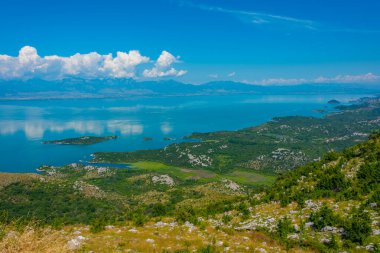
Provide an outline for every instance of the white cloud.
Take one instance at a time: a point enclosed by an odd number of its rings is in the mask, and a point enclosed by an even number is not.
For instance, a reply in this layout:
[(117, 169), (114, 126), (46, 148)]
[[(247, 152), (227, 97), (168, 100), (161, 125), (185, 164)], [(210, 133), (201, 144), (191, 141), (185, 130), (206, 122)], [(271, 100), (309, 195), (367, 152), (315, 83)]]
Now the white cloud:
[(232, 72), (227, 75), (229, 77), (234, 77), (236, 74), (236, 72)]
[(141, 55), (139, 51), (133, 50), (128, 53), (121, 52), (117, 52), (117, 56), (114, 58), (112, 58), (112, 55), (107, 55), (104, 62), (103, 70), (108, 73), (113, 77), (119, 78), (120, 77), (135, 77), (135, 69), (138, 65), (149, 62), (149, 58)]
[(170, 53), (166, 51), (163, 51), (156, 61), (154, 67), (150, 69), (145, 69), (143, 72), (143, 76), (149, 78), (163, 77), (170, 76), (182, 76), (184, 75), (188, 72), (184, 70), (178, 70), (170, 66), (173, 64), (179, 62), (179, 57), (174, 56)]
[(167, 68), (171, 66), (174, 63), (179, 61), (179, 57), (174, 57), (173, 55), (166, 51), (163, 51), (159, 57), (156, 62), (157, 67), (163, 68)]
[[(78, 77), (91, 79), (98, 78), (141, 78), (138, 68), (141, 65), (151, 64), (149, 57), (141, 55), (139, 51), (133, 50), (126, 52), (118, 52), (114, 58), (112, 54), (102, 55), (96, 52), (84, 54), (78, 53), (68, 57), (64, 57), (55, 55), (40, 57), (35, 47), (26, 46), (20, 49), (18, 56), (14, 57), (7, 55), (0, 55), (0, 79), (21, 79), (40, 78), (50, 80), (55, 80), (67, 77)], [(181, 76), (187, 73), (185, 70), (176, 70), (171, 65), (179, 62), (179, 57), (175, 57), (167, 51), (163, 51), (155, 63), (152, 69), (143, 71), (143, 77), (148, 77)]]
[(333, 77), (320, 77), (312, 79), (298, 78), (291, 79), (281, 78), (277, 78), (265, 79), (258, 81), (249, 82), (244, 80), (243, 82), (252, 84), (265, 85), (292, 85), (316, 83), (348, 83), (346, 84), (353, 83), (373, 83), (380, 82), (380, 76), (370, 73), (361, 75), (340, 75)]
[(217, 74), (209, 74), (210, 79), (211, 78), (214, 78), (215, 79), (219, 77), (219, 75)]

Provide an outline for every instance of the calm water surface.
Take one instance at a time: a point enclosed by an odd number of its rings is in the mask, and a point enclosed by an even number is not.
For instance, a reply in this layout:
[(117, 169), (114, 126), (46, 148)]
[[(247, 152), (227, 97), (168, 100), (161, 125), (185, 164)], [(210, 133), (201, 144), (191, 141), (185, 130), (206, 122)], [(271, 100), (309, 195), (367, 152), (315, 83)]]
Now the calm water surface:
[[(346, 103), (363, 95), (332, 95), (273, 96), (247, 95), (176, 97), (121, 99), (56, 100), (44, 101), (4, 101), (0, 103), (0, 171), (21, 172), (31, 172), (41, 165), (61, 165), (90, 159), (90, 154), (97, 151), (131, 151), (141, 149), (154, 149), (163, 147), (176, 141), (181, 141), (181, 137), (196, 132), (204, 132), (220, 130), (234, 130), (260, 124), (278, 116), (299, 115), (321, 117), (320, 113), (314, 111), (318, 109), (333, 109), (326, 103), (331, 99), (337, 99)], [(118, 135), (119, 139), (88, 146), (42, 145), (42, 140), (51, 140), (82, 136), (85, 135)], [(164, 136), (176, 139), (175, 141), (165, 141)], [(144, 137), (152, 137), (153, 141), (143, 141)]]

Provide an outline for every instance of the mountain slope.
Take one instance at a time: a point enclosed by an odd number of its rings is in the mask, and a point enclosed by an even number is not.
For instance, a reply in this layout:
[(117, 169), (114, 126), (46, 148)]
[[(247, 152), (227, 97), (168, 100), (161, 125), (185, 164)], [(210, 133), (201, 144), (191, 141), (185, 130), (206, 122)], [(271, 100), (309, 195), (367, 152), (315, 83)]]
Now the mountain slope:
[(308, 84), (292, 86), (269, 86), (251, 85), (243, 83), (228, 81), (224, 81), (212, 82), (199, 85), (195, 85), (183, 83), (172, 80), (148, 81), (138, 81), (131, 79), (93, 79), (67, 78), (67, 79), (51, 81), (38, 79), (20, 80), (0, 80), (0, 99), (4, 100), (21, 99), (54, 99), (87, 98), (115, 98), (137, 96), (186, 96), (190, 95), (231, 94), (247, 93), (256, 94), (266, 94), (270, 95), (277, 94), (311, 94), (338, 93), (348, 94), (352, 93), (361, 94), (372, 94), (380, 91), (380, 88), (374, 85), (322, 84)]

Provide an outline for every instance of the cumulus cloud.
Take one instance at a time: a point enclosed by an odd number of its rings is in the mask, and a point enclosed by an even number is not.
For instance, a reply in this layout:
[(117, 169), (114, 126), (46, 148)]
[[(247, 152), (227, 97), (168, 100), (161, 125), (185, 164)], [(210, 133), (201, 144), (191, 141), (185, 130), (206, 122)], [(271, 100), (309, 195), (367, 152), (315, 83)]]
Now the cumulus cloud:
[(289, 79), (283, 78), (275, 78), (265, 79), (258, 81), (251, 82), (247, 81), (242, 81), (250, 84), (267, 85), (290, 85), (307, 84), (313, 83), (317, 84), (317, 83), (321, 84), (326, 83), (348, 83), (346, 84), (353, 83), (375, 83), (380, 82), (380, 76), (371, 73), (360, 75), (340, 75), (333, 77), (320, 77), (312, 79), (300, 78)]
[(179, 62), (179, 57), (174, 56), (170, 53), (166, 51), (163, 51), (156, 61), (154, 67), (150, 69), (145, 69), (143, 72), (143, 76), (149, 78), (163, 77), (170, 76), (180, 76), (184, 75), (188, 72), (184, 70), (178, 70), (170, 66), (173, 64)]
[[(115, 57), (111, 54), (104, 55), (94, 52), (83, 54), (78, 53), (68, 57), (55, 55), (40, 57), (35, 47), (26, 46), (20, 49), (18, 56), (0, 55), (0, 79), (21, 79), (40, 78), (50, 80), (62, 79), (68, 77), (78, 77), (91, 79), (100, 78), (128, 78), (181, 76), (187, 73), (185, 70), (176, 70), (172, 65), (179, 62), (179, 57), (175, 57), (167, 51), (163, 51), (161, 55), (153, 65), (153, 69), (148, 67), (152, 64), (149, 57), (141, 55), (139, 51), (133, 50), (126, 52), (117, 52)], [(139, 68), (143, 68), (144, 65), (147, 69), (139, 71)]]

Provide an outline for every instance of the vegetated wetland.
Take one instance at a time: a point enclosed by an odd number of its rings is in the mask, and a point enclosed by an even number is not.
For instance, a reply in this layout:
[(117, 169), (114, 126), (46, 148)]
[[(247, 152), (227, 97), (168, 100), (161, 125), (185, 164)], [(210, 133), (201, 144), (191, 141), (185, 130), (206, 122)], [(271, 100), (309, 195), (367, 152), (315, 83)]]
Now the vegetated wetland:
[[(321, 117), (325, 114), (314, 110), (322, 109), (327, 112), (335, 109), (328, 104), (329, 100), (335, 99), (345, 103), (366, 95), (333, 93), (325, 95), (317, 94), (301, 95), (257, 95), (251, 94), (227, 95), (155, 97), (147, 98), (141, 97), (125, 99), (100, 99), (62, 100), (0, 101), (0, 151), (4, 158), (0, 162), (0, 170), (11, 172), (31, 172), (41, 165), (55, 165), (60, 166), (81, 161), (87, 161), (91, 159), (90, 154), (102, 151), (126, 151), (143, 150), (163, 148), (169, 144), (186, 141), (182, 137), (187, 136), (194, 132), (207, 132), (223, 130), (236, 130), (261, 124), (275, 117), (296, 115), (305, 116)], [(101, 137), (118, 135), (116, 140), (89, 145), (68, 146), (64, 145), (43, 145), (42, 142), (48, 140), (58, 140), (91, 136)], [(149, 137), (150, 141), (143, 140)]]

